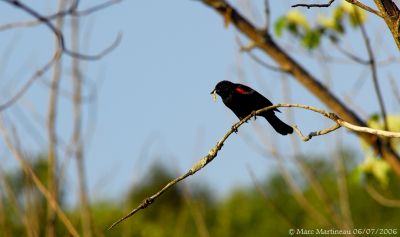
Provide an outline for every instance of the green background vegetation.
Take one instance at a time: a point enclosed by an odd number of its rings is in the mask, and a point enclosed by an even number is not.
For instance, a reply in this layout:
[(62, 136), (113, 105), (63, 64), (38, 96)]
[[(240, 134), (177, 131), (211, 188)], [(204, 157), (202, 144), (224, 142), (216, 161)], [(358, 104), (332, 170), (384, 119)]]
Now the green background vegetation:
[[(149, 207), (111, 230), (105, 231), (109, 225), (135, 207), (145, 198), (158, 190), (166, 183), (177, 175), (160, 165), (155, 164), (140, 185), (131, 188), (129, 192), (121, 196), (120, 200), (97, 200), (90, 205), (95, 236), (174, 236), (287, 236), (290, 228), (314, 229), (319, 228), (329, 229), (364, 228), (398, 228), (400, 216), (399, 206), (389, 207), (379, 204), (365, 189), (367, 185), (378, 191), (384, 198), (393, 199), (400, 196), (400, 178), (389, 173), (389, 181), (387, 185), (383, 185), (371, 176), (360, 172), (354, 161), (354, 153), (342, 152), (339, 157), (346, 163), (346, 182), (352, 223), (344, 223), (341, 211), (341, 202), (338, 189), (338, 175), (333, 166), (332, 155), (311, 157), (298, 157), (304, 160), (327, 195), (328, 200), (321, 200), (300, 171), (293, 170), (294, 178), (301, 188), (301, 193), (329, 223), (324, 223), (306, 211), (296, 200), (287, 183), (278, 171), (263, 181), (254, 181), (254, 186), (239, 188), (223, 198), (216, 198), (210, 189), (200, 184), (192, 187), (182, 184), (170, 190)], [(3, 232), (2, 236), (25, 236), (27, 226), (21, 222), (25, 217), (29, 223), (28, 228), (37, 229), (43, 236), (46, 218), (45, 200), (34, 188), (29, 180), (21, 171), (4, 174), (9, 189), (1, 195), (1, 217), (0, 222)], [(46, 161), (39, 157), (32, 166), (46, 184)], [(66, 208), (67, 213), (75, 225), (79, 226), (80, 211), (78, 206), (75, 210)], [(67, 232), (59, 222), (58, 236), (68, 236)], [(329, 210), (333, 210), (338, 219), (337, 221)], [(66, 190), (61, 192), (61, 201), (63, 196)], [(18, 214), (24, 212), (22, 219)], [(25, 210), (16, 210), (21, 207)]]

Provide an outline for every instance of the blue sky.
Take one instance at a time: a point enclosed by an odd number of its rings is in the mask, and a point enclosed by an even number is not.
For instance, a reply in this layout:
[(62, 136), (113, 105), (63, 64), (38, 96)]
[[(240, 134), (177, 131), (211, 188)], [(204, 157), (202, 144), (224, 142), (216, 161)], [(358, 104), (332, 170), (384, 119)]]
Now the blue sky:
[[(98, 85), (98, 99), (96, 103), (85, 106), (85, 131), (95, 128), (85, 148), (87, 175), (92, 200), (112, 197), (116, 198), (141, 181), (153, 162), (162, 162), (179, 174), (185, 172), (215, 144), (237, 119), (233, 114), (224, 107), (220, 98), (214, 103), (209, 93), (219, 80), (242, 81), (255, 88), (274, 102), (295, 102), (326, 108), (291, 78), (285, 78), (278, 73), (268, 71), (251, 61), (246, 55), (239, 53), (235, 38), (238, 34), (232, 27), (224, 28), (222, 18), (206, 6), (196, 1), (183, 0), (179, 1), (126, 1), (82, 19), (81, 48), (88, 54), (97, 52), (112, 42), (118, 33), (122, 31), (123, 39), (118, 48), (101, 60), (83, 62), (83, 73), (87, 82), (85, 93), (90, 95), (90, 85)], [(282, 151), (283, 157), (293, 156), (292, 138), (276, 135), (266, 122), (260, 119), (243, 126), (238, 134), (229, 138), (216, 160), (186, 182), (190, 184), (208, 184), (217, 195), (223, 195), (236, 186), (251, 185), (249, 167), (260, 180), (276, 168), (276, 162), (269, 156), (258, 154), (251, 143), (261, 144), (259, 132)], [(53, 47), (53, 37), (45, 26), (1, 32), (0, 49), (3, 56), (0, 69), (0, 101), (4, 101), (41, 65), (50, 57)], [(330, 81), (330, 86), (344, 102), (346, 94), (350, 96), (355, 104), (367, 115), (378, 110), (375, 96), (371, 90), (371, 81), (367, 69), (349, 63), (330, 66), (330, 74), (316, 61), (314, 55), (294, 46), (295, 52), (300, 52), (298, 59), (323, 82)], [(43, 82), (51, 79), (51, 72), (40, 79), (19, 102), (16, 107), (6, 112), (10, 119), (18, 124), (29, 124), (35, 129), (28, 129), (22, 126), (18, 129), (24, 149), (35, 152), (46, 152), (46, 134), (43, 126), (47, 108), (48, 89)], [(294, 137), (304, 154), (328, 151), (334, 147), (338, 132), (344, 146), (359, 149), (357, 139), (342, 129), (336, 133), (302, 143), (298, 137)], [(294, 109), (295, 122), (305, 133), (328, 126), (328, 122), (317, 115)], [(71, 105), (66, 98), (61, 98), (58, 116), (58, 132), (64, 141), (69, 141), (71, 134)], [(381, 29), (371, 28), (370, 35), (379, 35), (383, 38), (373, 36), (372, 41), (381, 49), (378, 57), (393, 54), (397, 57), (395, 46), (388, 33), (381, 25)], [(77, 196), (75, 165), (71, 160), (67, 165), (66, 183), (72, 203)], [(30, 18), (1, 2), (0, 23)], [(364, 56), (365, 50), (359, 43), (359, 31), (349, 35), (342, 44)], [(388, 76), (398, 76), (398, 67), (385, 67), (381, 72), (382, 86), (385, 91), (389, 90)], [(64, 75), (61, 87), (66, 91), (70, 91), (69, 57), (64, 55)], [(288, 1), (283, 1), (272, 8), (273, 19), (289, 9)], [(389, 95), (386, 100), (390, 112), (398, 111), (398, 104)], [(37, 8), (47, 13), (55, 9), (53, 5), (45, 1)], [(282, 93), (284, 80), (286, 80), (292, 92), (290, 100)], [(10, 167), (17, 165), (6, 153), (0, 161)], [(288, 36), (279, 41), (284, 46), (295, 44)], [(300, 8), (311, 19), (315, 18), (316, 12)], [(43, 116), (37, 119), (31, 119), (30, 108)], [(256, 1), (257, 12), (262, 16), (262, 1)], [(384, 24), (370, 15), (371, 25)], [(242, 3), (239, 8), (248, 15), (249, 11)], [(252, 17), (261, 26), (263, 18)], [(281, 118), (288, 121), (283, 108)], [(89, 5), (88, 1), (82, 1), (82, 8)], [(265, 60), (270, 60), (262, 54), (258, 54)], [(358, 79), (360, 73), (365, 81)], [(89, 1), (91, 5), (99, 1)]]

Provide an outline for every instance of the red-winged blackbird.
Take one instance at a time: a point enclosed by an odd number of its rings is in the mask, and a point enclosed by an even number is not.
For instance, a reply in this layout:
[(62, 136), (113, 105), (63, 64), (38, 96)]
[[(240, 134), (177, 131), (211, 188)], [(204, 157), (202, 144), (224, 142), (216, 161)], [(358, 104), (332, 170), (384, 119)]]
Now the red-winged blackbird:
[[(256, 91), (247, 86), (241, 84), (235, 83), (228, 81), (220, 81), (215, 87), (211, 94), (215, 93), (219, 95), (222, 99), (225, 105), (232, 110), (239, 119), (242, 119), (251, 113), (262, 108), (273, 105), (270, 101), (262, 95)], [(258, 115), (265, 118), (277, 132), (283, 135), (291, 134), (293, 132), (293, 128), (283, 122), (276, 116), (274, 111), (280, 112), (276, 107), (275, 109), (266, 111)]]

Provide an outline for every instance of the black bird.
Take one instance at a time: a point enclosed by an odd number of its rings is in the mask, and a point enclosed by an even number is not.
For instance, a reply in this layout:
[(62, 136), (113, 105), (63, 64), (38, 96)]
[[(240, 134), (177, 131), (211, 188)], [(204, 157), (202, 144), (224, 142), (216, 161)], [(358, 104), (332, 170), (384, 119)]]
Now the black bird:
[[(234, 83), (225, 80), (218, 83), (215, 88), (211, 93), (212, 94), (216, 93), (221, 97), (225, 105), (233, 111), (236, 116), (240, 119), (242, 119), (253, 112), (262, 108), (273, 105), (269, 100), (259, 93), (251, 88), (247, 86), (238, 83)], [(283, 122), (276, 116), (274, 111), (280, 112), (276, 107), (275, 109), (266, 111), (258, 115), (264, 117), (279, 134), (285, 135), (293, 133), (293, 128)]]

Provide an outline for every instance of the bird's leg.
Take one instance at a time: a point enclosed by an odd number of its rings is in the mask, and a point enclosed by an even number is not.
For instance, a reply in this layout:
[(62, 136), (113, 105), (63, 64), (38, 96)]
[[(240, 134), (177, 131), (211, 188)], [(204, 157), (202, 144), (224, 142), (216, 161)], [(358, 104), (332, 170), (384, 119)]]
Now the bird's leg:
[(258, 119), (256, 117), (256, 111), (252, 111), (251, 114), (254, 118), (254, 120)]
[(234, 125), (230, 128), (234, 131), (233, 132), (237, 134), (238, 133), (238, 129), (236, 125), (237, 124)]

